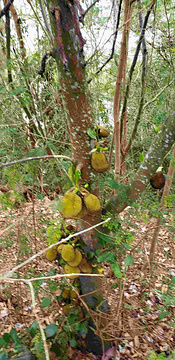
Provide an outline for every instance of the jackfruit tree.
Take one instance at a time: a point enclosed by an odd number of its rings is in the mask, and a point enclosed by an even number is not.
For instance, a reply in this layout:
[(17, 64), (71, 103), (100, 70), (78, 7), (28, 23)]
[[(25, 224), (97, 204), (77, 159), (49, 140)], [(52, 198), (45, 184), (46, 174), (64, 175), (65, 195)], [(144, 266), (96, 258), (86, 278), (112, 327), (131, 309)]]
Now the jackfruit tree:
[[(173, 76), (171, 72), (162, 91), (153, 92), (154, 96), (151, 100), (144, 103), (145, 92), (152, 91), (150, 82), (150, 90), (146, 89), (146, 71), (147, 51), (145, 33), (147, 28), (152, 27), (152, 15), (156, 8), (156, 2), (144, 3), (143, 8), (144, 17), (142, 17), (141, 4), (134, 1), (125, 0), (123, 4), (121, 0), (118, 7), (112, 50), (109, 59), (89, 78), (88, 67), (88, 62), (85, 58), (86, 31), (82, 31), (87, 15), (95, 6), (96, 2), (90, 4), (90, 9), (85, 9), (85, 3), (80, 4), (79, 0), (46, 0), (37, 2), (38, 20), (42, 17), (43, 21), (42, 27), (47, 40), (47, 51), (43, 52), (39, 75), (41, 80), (48, 78), (49, 66), (47, 60), (51, 58), (55, 65), (53, 77), (61, 95), (61, 107), (65, 109), (65, 122), (64, 131), (71, 144), (72, 162), (81, 175), (75, 187), (66, 192), (62, 198), (62, 208), (60, 212), (65, 219), (80, 219), (82, 229), (87, 228), (100, 222), (105, 215), (114, 217), (137, 200), (140, 194), (149, 183), (151, 177), (162, 163), (166, 155), (170, 152), (175, 140), (175, 111), (173, 98)], [(40, 102), (36, 96), (33, 100), (28, 100), (30, 90), (34, 92), (33, 82), (26, 81), (28, 87), (24, 96), (20, 95), (23, 91), (22, 89), (15, 93), (14, 90), (10, 62), (9, 42), (7, 42), (7, 53), (8, 85), (12, 87), (12, 95), (16, 96), (19, 103), (28, 120), (24, 126), (32, 146), (36, 145), (35, 135), (42, 134), (46, 153), (53, 155), (52, 150), (49, 146), (48, 138), (51, 133), (51, 120), (56, 100), (50, 100), (53, 95), (45, 93), (46, 100), (52, 101), (52, 106), (48, 106), (42, 111), (48, 116), (49, 130), (45, 135), (45, 122), (41, 123), (37, 117), (40, 110)], [(160, 102), (159, 96), (167, 89), (171, 94), (168, 101), (168, 106), (160, 123), (149, 123), (154, 127), (153, 140), (149, 142), (148, 151), (144, 157), (140, 156), (140, 165), (126, 184), (121, 184), (127, 173), (127, 157), (140, 128), (143, 136), (145, 123), (141, 122), (143, 111), (155, 101)], [(106, 65), (108, 71), (104, 74), (111, 76), (111, 72), (116, 70), (116, 80), (112, 82), (114, 101), (113, 124), (109, 126), (111, 134), (104, 124), (99, 126), (94, 106), (90, 85), (93, 78), (97, 80), (98, 74), (102, 72)], [(92, 273), (92, 265), (82, 256), (80, 251), (69, 244), (60, 247), (59, 251), (65, 263), (65, 274), (75, 273), (72, 278), (77, 279), (79, 272)], [(113, 189), (113, 193), (102, 206), (99, 197), (99, 190), (91, 187), (95, 177), (97, 184), (100, 177), (105, 178), (105, 174), (110, 174)], [(140, 25), (138, 41), (135, 45), (134, 59), (128, 58), (128, 42), (133, 13), (138, 13)], [(169, 68), (173, 69), (173, 53), (174, 45), (167, 41), (167, 44), (158, 47)], [(135, 76), (135, 90), (137, 97), (132, 93), (133, 98), (128, 106), (129, 97), (132, 79), (137, 62), (142, 49), (141, 74), (140, 83)], [(90, 283), (89, 287), (84, 282), (86, 277), (82, 277), (82, 292), (86, 293), (100, 290), (101, 282), (92, 277), (88, 278)], [(91, 250), (99, 248), (98, 233), (88, 233), (83, 235), (83, 241)], [(119, 54), (114, 54), (115, 43), (119, 29), (122, 29), (122, 39)], [(1, 13), (1, 18), (4, 14), (8, 19), (10, 7), (13, 1), (9, 1)], [(56, 249), (45, 253), (49, 260), (54, 260), (56, 256)], [(92, 308), (96, 309), (99, 305), (99, 301), (85, 297), (88, 304), (93, 301)], [(134, 128), (127, 129), (127, 123), (128, 119), (132, 120), (130, 125)], [(21, 46), (23, 53), (22, 57), (26, 57), (22, 41)], [(115, 66), (108, 67), (110, 61), (114, 60)], [(110, 135), (110, 151), (106, 141)], [(165, 57), (163, 46), (167, 46), (168, 50)], [(101, 233), (107, 232), (106, 228), (100, 228)], [(151, 49), (159, 46), (153, 42)], [(140, 151), (138, 149), (135, 155), (139, 158)], [(129, 113), (130, 106), (133, 111), (130, 118)], [(167, 25), (167, 33), (172, 31)], [(156, 72), (152, 76), (155, 82)], [(113, 150), (113, 143), (115, 147), (115, 154)], [(33, 11), (32, 2), (29, 2)], [(91, 27), (88, 22), (87, 29)], [(148, 112), (148, 116), (154, 115)], [(129, 62), (131, 68), (127, 67)], [(22, 69), (20, 63), (18, 68)]]

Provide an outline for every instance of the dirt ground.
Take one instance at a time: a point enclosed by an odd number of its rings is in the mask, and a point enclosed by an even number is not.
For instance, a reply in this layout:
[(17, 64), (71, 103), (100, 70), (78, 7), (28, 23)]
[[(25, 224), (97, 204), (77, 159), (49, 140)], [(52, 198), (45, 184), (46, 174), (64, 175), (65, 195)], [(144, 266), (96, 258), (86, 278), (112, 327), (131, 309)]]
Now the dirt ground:
[[(151, 218), (146, 225), (144, 221), (131, 218), (135, 224), (135, 228), (128, 227), (135, 235), (136, 240), (132, 243), (130, 252), (134, 257), (134, 264), (128, 267), (123, 290), (119, 292), (114, 274), (107, 262), (103, 264), (104, 271), (103, 292), (110, 305), (110, 314), (108, 314), (108, 324), (106, 328), (106, 335), (116, 347), (112, 347), (106, 355), (106, 359), (114, 358), (119, 359), (147, 359), (147, 355), (150, 351), (170, 353), (175, 349), (175, 327), (173, 323), (175, 316), (175, 285), (171, 280), (175, 275), (175, 250), (173, 234), (165, 227), (161, 227), (159, 234), (155, 260), (156, 264), (152, 277), (149, 272), (149, 249), (155, 226), (155, 219)], [(41, 201), (36, 199), (32, 202), (27, 202), (15, 210), (0, 211), (0, 274), (4, 275), (20, 263), (47, 247), (45, 240), (47, 227), (51, 220), (55, 223), (59, 222), (59, 213), (55, 211), (52, 201), (46, 197)], [(42, 309), (40, 300), (46, 293), (48, 289), (46, 283), (41, 287), (38, 294), (36, 311), (33, 311), (30, 292), (27, 284), (8, 280), (0, 282), (0, 334), (8, 333), (13, 328), (20, 330), (30, 326), (36, 318), (40, 320), (40, 324), (44, 327), (55, 322), (63, 310), (53, 302), (47, 309)], [(51, 269), (55, 268), (57, 273), (62, 271), (57, 265), (46, 260), (45, 255), (41, 255), (17, 270), (18, 275), (21, 279), (27, 274), (33, 278), (43, 276), (43, 273), (47, 274)], [(172, 215), (168, 215), (166, 224), (170, 225)], [(54, 294), (59, 296), (61, 292), (58, 288)], [(121, 216), (129, 216), (126, 211)], [(70, 359), (76, 356), (71, 352)], [(91, 359), (90, 355), (85, 359)], [(83, 359), (82, 354), (79, 358)]]

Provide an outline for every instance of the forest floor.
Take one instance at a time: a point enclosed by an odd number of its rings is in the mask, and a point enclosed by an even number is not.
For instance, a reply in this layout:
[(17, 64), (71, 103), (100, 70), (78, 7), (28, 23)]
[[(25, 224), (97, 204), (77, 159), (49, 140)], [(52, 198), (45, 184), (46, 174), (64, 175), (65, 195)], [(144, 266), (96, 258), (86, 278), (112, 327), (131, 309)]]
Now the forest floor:
[[(142, 220), (133, 219), (132, 220), (135, 224), (135, 228), (127, 227), (135, 234), (135, 240), (132, 244), (130, 254), (134, 255), (134, 263), (128, 267), (122, 293), (118, 290), (116, 278), (109, 264), (103, 262), (104, 273), (103, 290), (104, 296), (110, 305), (110, 314), (108, 314), (108, 325), (106, 329), (106, 335), (114, 339), (113, 345), (106, 354), (107, 359), (128, 359), (147, 359), (151, 351), (168, 354), (175, 350), (175, 328), (173, 324), (175, 317), (175, 280), (175, 259), (175, 251), (173, 235), (165, 226), (161, 227), (158, 237), (156, 252), (154, 271), (151, 277), (149, 271), (149, 249), (155, 226), (156, 219), (150, 218), (147, 224)], [(27, 202), (15, 210), (9, 209), (5, 211), (0, 210), (0, 274), (3, 275), (25, 260), (47, 247), (45, 239), (47, 227), (51, 220), (56, 224), (59, 220), (59, 213), (55, 209), (52, 201), (45, 197), (42, 201), (37, 199), (33, 202)], [(55, 279), (58, 283), (57, 289), (52, 292), (47, 283), (43, 283), (38, 289), (37, 303), (35, 312), (31, 305), (31, 295), (28, 285), (21, 281), (7, 280), (0, 283), (0, 334), (9, 333), (13, 327), (21, 333), (37, 319), (43, 327), (57, 322), (58, 317), (63, 315), (62, 306), (55, 299), (62, 293), (59, 287), (60, 279)], [(27, 264), (16, 270), (18, 277), (23, 278), (27, 276), (39, 277), (52, 272), (53, 267), (57, 273), (62, 270), (56, 263), (47, 261), (44, 254), (35, 258)], [(67, 354), (69, 359), (94, 359), (92, 354), (84, 354), (68, 347)], [(45, 308), (41, 306), (42, 298), (51, 295), (51, 301), (49, 306)], [(170, 213), (166, 224), (170, 226), (171, 218)], [(122, 215), (127, 217), (127, 210)]]

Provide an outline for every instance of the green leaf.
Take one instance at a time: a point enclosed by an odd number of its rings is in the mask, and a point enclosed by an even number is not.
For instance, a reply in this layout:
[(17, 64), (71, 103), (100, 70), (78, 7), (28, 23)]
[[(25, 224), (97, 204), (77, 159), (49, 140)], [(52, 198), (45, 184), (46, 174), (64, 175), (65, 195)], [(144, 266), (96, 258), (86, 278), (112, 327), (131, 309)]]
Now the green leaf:
[(124, 261), (125, 266), (131, 266), (129, 265), (133, 264), (134, 260), (134, 257), (132, 256), (127, 256)]
[(125, 303), (124, 306), (126, 309), (130, 309), (130, 310), (134, 309), (134, 306), (132, 306), (127, 303)]
[(71, 347), (74, 348), (77, 346), (77, 343), (75, 339), (71, 339), (70, 342), (69, 342)]
[(38, 327), (38, 322), (36, 321), (34, 321), (29, 328), (29, 331), (32, 337), (34, 337), (37, 331)]
[(112, 266), (112, 270), (113, 270), (116, 277), (118, 278), (122, 278), (122, 274), (119, 268), (119, 265), (117, 264), (113, 264)]
[(144, 159), (144, 157), (142, 153), (139, 153), (139, 160), (142, 162)]
[(108, 252), (106, 252), (102, 254), (98, 257), (97, 261), (100, 262), (106, 261), (111, 264), (115, 264), (116, 260), (114, 253)]
[(161, 320), (167, 316), (171, 315), (170, 314), (168, 311), (162, 310), (159, 314), (159, 319)]
[(117, 189), (118, 187), (118, 183), (116, 182), (117, 181), (111, 178), (107, 178), (107, 184), (113, 189)]
[(51, 303), (52, 299), (53, 298), (49, 296), (42, 299), (41, 307), (44, 308), (48, 307)]
[(23, 93), (27, 91), (27, 89), (23, 87), (18, 87), (11, 92), (9, 92), (9, 97), (14, 96), (12, 95), (17, 95)]
[(112, 241), (111, 237), (106, 235), (102, 233), (100, 233), (99, 236), (99, 242), (103, 245), (107, 244), (105, 243), (110, 243)]
[(96, 132), (94, 130), (89, 129), (87, 130), (87, 134), (88, 134), (90, 138), (95, 139), (96, 139)]
[(78, 184), (79, 180), (81, 176), (81, 169), (80, 171), (79, 169), (75, 171), (75, 180), (77, 186)]
[(7, 343), (4, 338), (4, 337), (3, 335), (0, 339), (0, 348), (5, 345), (7, 344)]
[(45, 330), (46, 332), (46, 337), (49, 338), (53, 337), (56, 333), (58, 328), (59, 327), (55, 324), (50, 324), (52, 325), (48, 325)]
[(17, 333), (15, 329), (13, 329), (10, 331), (10, 335), (13, 341), (15, 342), (19, 342), (19, 339)]
[(11, 338), (12, 340), (10, 333), (4, 333), (3, 338), (6, 343), (7, 343), (11, 342)]
[(8, 360), (8, 355), (4, 352), (0, 354), (0, 360)]

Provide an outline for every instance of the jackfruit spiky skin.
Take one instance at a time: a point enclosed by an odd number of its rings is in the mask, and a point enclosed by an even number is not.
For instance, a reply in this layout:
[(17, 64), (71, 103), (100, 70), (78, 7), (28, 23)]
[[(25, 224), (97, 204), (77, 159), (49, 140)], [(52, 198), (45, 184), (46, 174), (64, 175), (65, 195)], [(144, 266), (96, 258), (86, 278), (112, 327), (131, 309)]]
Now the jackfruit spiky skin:
[(99, 132), (101, 137), (105, 138), (109, 136), (109, 130), (104, 127), (100, 125), (98, 126)]
[(57, 249), (55, 247), (51, 247), (53, 248), (47, 250), (46, 253), (46, 259), (50, 261), (52, 261), (56, 260), (57, 256)]
[(80, 270), (84, 273), (92, 273), (92, 268), (91, 264), (86, 261), (86, 259), (82, 259), (81, 263), (79, 265)]
[(64, 299), (68, 299), (70, 294), (70, 291), (68, 289), (64, 289), (61, 295)]
[(75, 256), (73, 260), (72, 261), (68, 261), (68, 265), (72, 266), (70, 267), (74, 267), (78, 266), (82, 259), (82, 255), (80, 251), (77, 249), (75, 249)]
[(100, 173), (106, 171), (108, 168), (108, 162), (107, 162), (105, 154), (102, 152), (99, 153), (95, 152), (93, 154), (92, 152), (91, 159), (91, 165), (95, 171)]
[[(80, 270), (78, 266), (74, 267), (69, 266), (71, 265), (66, 264), (64, 268), (65, 272), (65, 274), (69, 274), (73, 273), (77, 274), (75, 273), (80, 273)], [(71, 276), (72, 275), (68, 276), (68, 278), (73, 279), (75, 279), (79, 277), (79, 275), (73, 275)]]
[(68, 191), (64, 196), (61, 201), (64, 205), (64, 209), (61, 212), (64, 218), (73, 218), (73, 217), (78, 215), (82, 208), (82, 201), (80, 197), (76, 194), (74, 192)]
[(93, 195), (94, 194), (90, 194), (86, 196), (85, 195), (84, 200), (83, 198), (86, 208), (91, 212), (101, 211), (100, 210), (101, 208), (100, 201), (97, 196)]
[(73, 246), (69, 244), (65, 244), (67, 245), (63, 245), (61, 253), (63, 260), (67, 261), (65, 262), (73, 261), (75, 257), (75, 251)]

